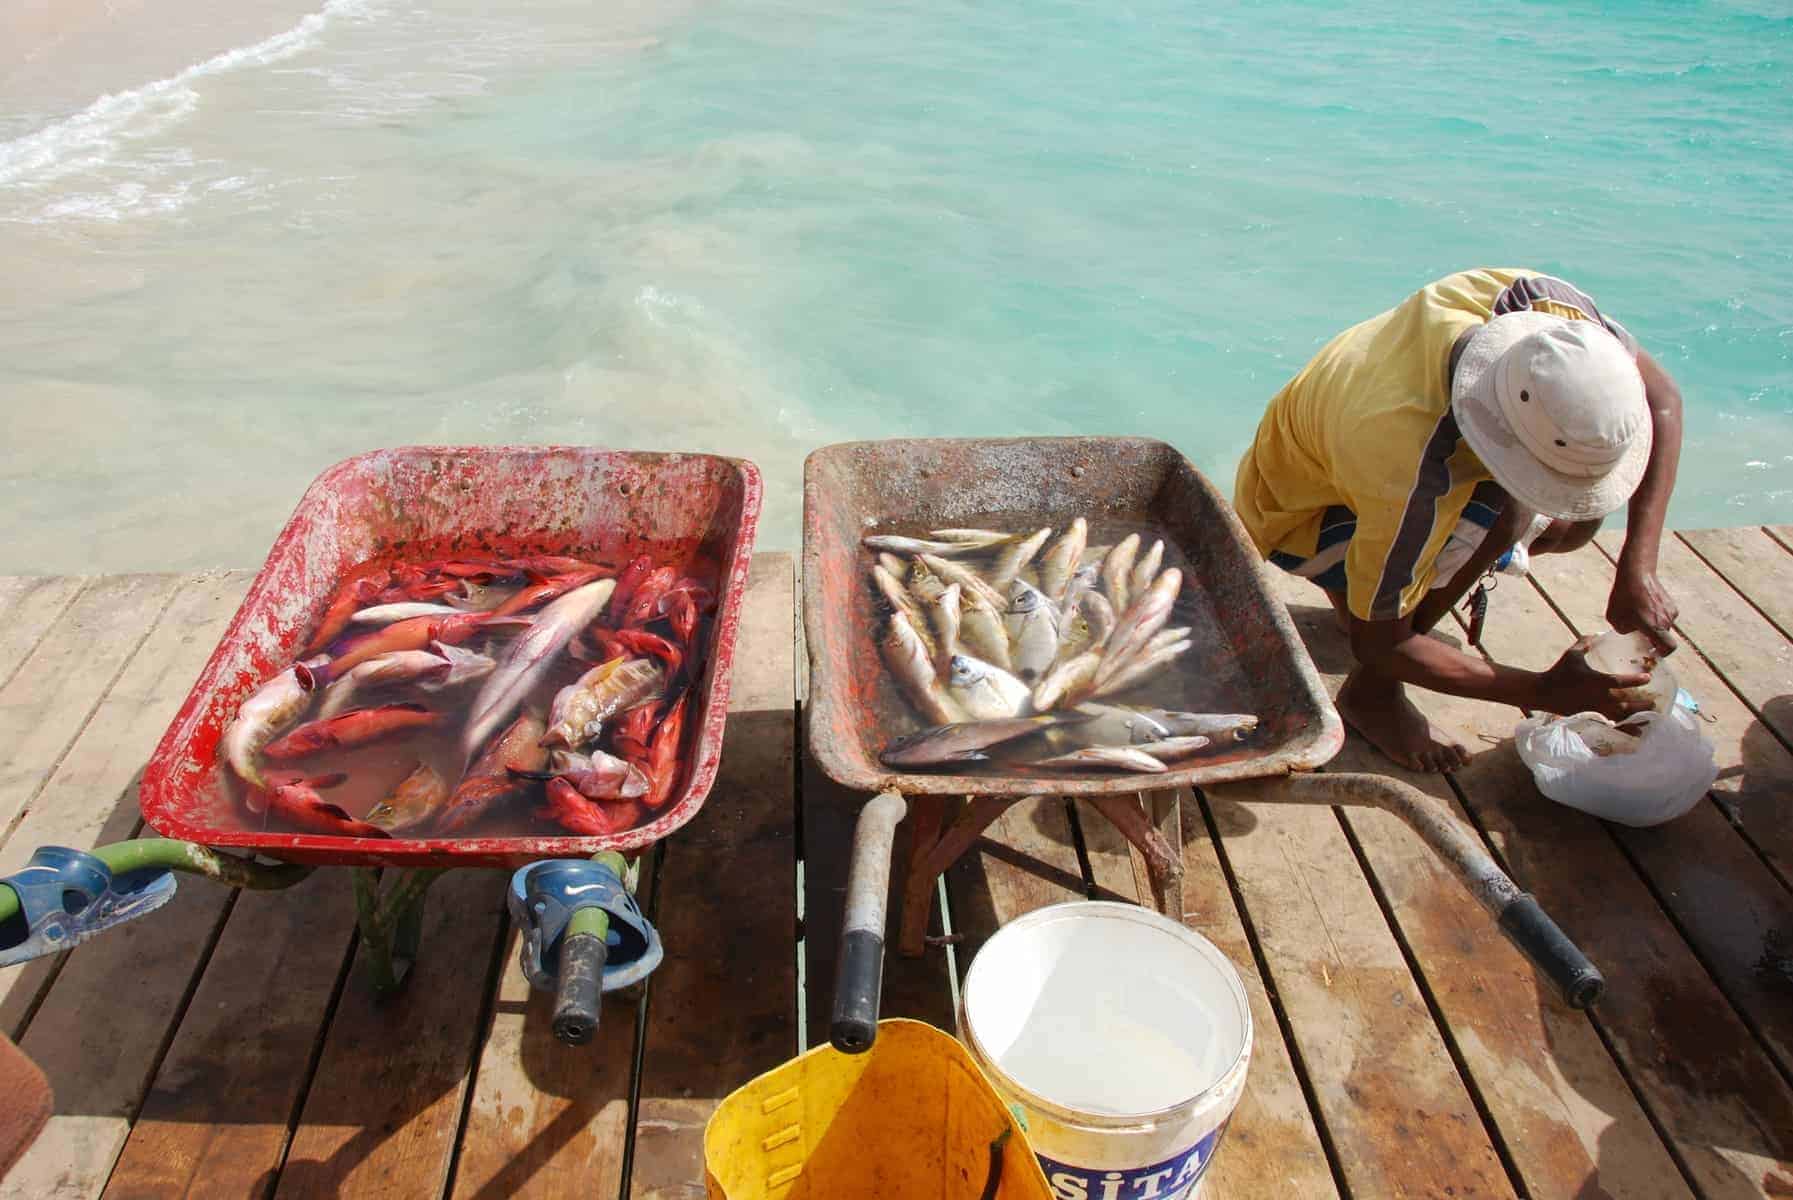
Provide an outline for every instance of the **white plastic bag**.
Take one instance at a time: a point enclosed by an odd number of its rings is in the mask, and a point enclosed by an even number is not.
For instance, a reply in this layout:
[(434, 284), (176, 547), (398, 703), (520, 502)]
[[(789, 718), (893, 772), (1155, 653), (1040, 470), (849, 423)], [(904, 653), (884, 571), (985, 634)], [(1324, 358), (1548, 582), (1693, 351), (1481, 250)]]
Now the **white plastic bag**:
[(1539, 790), (1549, 798), (1604, 819), (1642, 828), (1673, 820), (1690, 810), (1714, 782), (1717, 772), (1713, 752), (1687, 713), (1677, 706), (1666, 713), (1646, 712), (1627, 724), (1642, 727), (1641, 735), (1633, 737), (1591, 712), (1563, 718), (1537, 716), (1521, 721), (1514, 734), (1518, 755), (1532, 771)]

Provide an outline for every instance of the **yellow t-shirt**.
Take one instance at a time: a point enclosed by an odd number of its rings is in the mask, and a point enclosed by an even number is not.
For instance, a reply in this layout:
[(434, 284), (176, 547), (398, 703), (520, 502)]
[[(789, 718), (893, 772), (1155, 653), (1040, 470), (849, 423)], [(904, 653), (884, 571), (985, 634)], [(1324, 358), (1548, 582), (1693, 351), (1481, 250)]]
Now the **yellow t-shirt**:
[(1520, 269), (1481, 268), (1451, 275), (1426, 286), (1398, 306), (1335, 336), (1273, 399), (1237, 472), (1234, 506), (1261, 553), (1284, 561), (1311, 558), (1319, 549), (1329, 510), (1347, 509), (1356, 518), (1343, 559), (1350, 612), (1362, 620), (1394, 619), (1411, 613), (1432, 582), (1435, 561), (1478, 484), (1492, 477), (1458, 432), (1450, 406), (1449, 355), (1459, 335), (1507, 312), (1530, 310), (1602, 322), (1635, 353), (1636, 343), (1622, 326), (1602, 316), (1590, 297), (1560, 279)]

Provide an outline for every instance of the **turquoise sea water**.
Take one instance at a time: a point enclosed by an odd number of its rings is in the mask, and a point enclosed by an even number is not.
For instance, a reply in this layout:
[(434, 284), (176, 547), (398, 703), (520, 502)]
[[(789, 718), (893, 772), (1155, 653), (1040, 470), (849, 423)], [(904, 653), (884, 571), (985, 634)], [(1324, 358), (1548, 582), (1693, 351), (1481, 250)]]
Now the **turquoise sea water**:
[(534, 0), (507, 6), (334, 0), (289, 33), (101, 100), (14, 106), (0, 130), (0, 541), (8, 570), (106, 570), (257, 563), (306, 482), (328, 463), (371, 446), (419, 442), (561, 441), (726, 451), (759, 460), (769, 479), (764, 545), (795, 545), (801, 457), (828, 440), (909, 435), (1140, 433), (1173, 440), (1224, 487), (1267, 399), (1325, 338), (1438, 275), (1473, 264), (1533, 265), (1581, 284), (1667, 365), (1689, 397), (1688, 438), (1672, 521), (1682, 526), (1793, 520), (1793, 19), (1770, 3), (1252, 4), (755, 0), (607, 8)]

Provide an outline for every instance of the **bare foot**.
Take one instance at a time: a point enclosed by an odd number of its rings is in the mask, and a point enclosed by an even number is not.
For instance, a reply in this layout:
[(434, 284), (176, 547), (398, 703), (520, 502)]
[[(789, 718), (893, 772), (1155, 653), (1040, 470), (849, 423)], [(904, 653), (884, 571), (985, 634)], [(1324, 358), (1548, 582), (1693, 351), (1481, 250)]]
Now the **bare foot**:
[(1361, 667), (1352, 672), (1338, 693), (1335, 704), (1346, 723), (1397, 764), (1414, 771), (1448, 771), (1467, 764), (1469, 756), (1466, 747), (1440, 733), (1408, 698), (1401, 683), (1368, 673)]

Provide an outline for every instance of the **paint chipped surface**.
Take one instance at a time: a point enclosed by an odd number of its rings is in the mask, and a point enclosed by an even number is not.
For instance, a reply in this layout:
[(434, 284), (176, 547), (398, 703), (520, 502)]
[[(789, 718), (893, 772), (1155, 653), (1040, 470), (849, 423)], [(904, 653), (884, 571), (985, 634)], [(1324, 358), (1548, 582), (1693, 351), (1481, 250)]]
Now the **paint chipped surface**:
[[(1280, 774), (1323, 764), (1343, 745), (1343, 728), (1282, 605), (1269, 594), (1260, 574), (1257, 554), (1221, 495), (1178, 451), (1159, 440), (1124, 438), (1034, 438), (1026, 439), (909, 439), (841, 444), (818, 450), (805, 462), (803, 584), (804, 627), (810, 658), (809, 750), (831, 779), (853, 790), (875, 792), (893, 788), (907, 794), (1025, 795), (1044, 790), (1065, 795), (1131, 792)], [(1075, 518), (1156, 527), (1191, 565), (1186, 588), (1211, 617), (1213, 642), (1255, 689), (1249, 703), (1228, 704), (1227, 710), (1257, 712), (1262, 736), (1246, 749), (1211, 756), (1143, 782), (1138, 776), (1084, 779), (993, 774), (893, 773), (878, 762), (878, 750), (914, 723), (878, 657), (879, 602), (867, 574), (859, 540), (870, 530), (914, 531), (940, 527), (1055, 527)]]
[[(215, 846), (244, 848), (282, 860), (328, 864), (507, 867), (549, 857), (588, 856), (601, 850), (637, 851), (687, 823), (702, 805), (719, 767), (734, 648), (762, 496), (760, 473), (749, 461), (706, 455), (547, 447), (406, 447), (368, 452), (332, 467), (314, 481), (272, 549), (226, 633), (146, 767), (140, 792), (143, 815), (158, 832)], [(721, 599), (696, 696), (695, 728), (678, 798), (653, 822), (615, 835), (446, 838), (383, 841), (233, 828), (210, 813), (207, 783), (216, 773), (218, 741), (242, 700), (261, 680), (292, 663), (348, 567), (381, 556), (575, 554), (619, 560), (671, 546), (716, 565)]]

